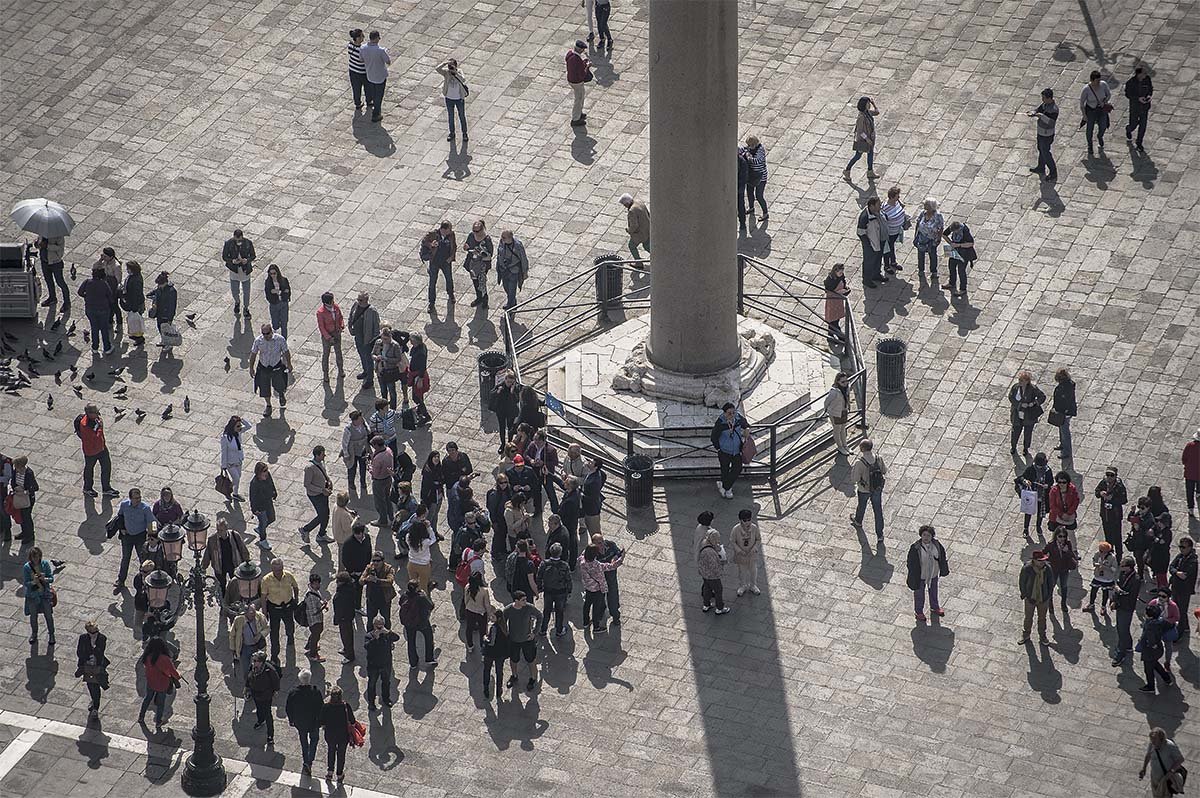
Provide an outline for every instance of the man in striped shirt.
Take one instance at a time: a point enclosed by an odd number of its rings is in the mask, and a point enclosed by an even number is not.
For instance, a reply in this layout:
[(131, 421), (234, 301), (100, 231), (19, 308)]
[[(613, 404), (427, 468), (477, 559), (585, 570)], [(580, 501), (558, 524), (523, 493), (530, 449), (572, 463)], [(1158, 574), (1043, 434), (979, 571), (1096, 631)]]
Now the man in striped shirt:
[(260, 395), (266, 402), (264, 415), (268, 417), (272, 414), (271, 393), (273, 389), (278, 396), (281, 410), (287, 406), (285, 392), (288, 384), (289, 374), (293, 368), (286, 340), (283, 336), (276, 334), (269, 323), (261, 326), (261, 334), (252, 344), (250, 358), (249, 369), (253, 375), (254, 384)]
[(352, 89), (355, 108), (360, 111), (363, 107), (362, 97), (367, 81), (367, 71), (360, 50), (364, 42), (364, 35), (361, 29), (356, 28), (349, 31), (350, 41), (347, 46), (349, 61), (348, 65), (349, 71), (349, 79)]

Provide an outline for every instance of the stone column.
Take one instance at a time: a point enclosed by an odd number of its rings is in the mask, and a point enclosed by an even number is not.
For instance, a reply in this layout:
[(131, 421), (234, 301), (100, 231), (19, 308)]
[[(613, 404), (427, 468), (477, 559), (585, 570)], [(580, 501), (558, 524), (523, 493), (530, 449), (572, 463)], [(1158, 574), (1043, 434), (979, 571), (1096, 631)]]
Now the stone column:
[(737, 335), (736, 186), (738, 37), (737, 0), (649, 0), (650, 128), (650, 207), (652, 215), (651, 332), (647, 347), (651, 362), (664, 369), (691, 375), (712, 374), (737, 364), (741, 352)]

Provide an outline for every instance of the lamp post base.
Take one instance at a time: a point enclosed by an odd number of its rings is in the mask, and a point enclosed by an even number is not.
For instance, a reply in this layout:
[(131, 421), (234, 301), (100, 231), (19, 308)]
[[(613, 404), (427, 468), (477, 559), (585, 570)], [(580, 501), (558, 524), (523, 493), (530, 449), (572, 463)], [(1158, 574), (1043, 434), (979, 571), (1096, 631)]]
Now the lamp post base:
[(181, 785), (184, 792), (191, 796), (217, 796), (225, 789), (227, 782), (227, 774), (222, 759), (214, 753), (212, 762), (202, 766), (196, 764), (196, 753), (187, 757), (181, 776)]

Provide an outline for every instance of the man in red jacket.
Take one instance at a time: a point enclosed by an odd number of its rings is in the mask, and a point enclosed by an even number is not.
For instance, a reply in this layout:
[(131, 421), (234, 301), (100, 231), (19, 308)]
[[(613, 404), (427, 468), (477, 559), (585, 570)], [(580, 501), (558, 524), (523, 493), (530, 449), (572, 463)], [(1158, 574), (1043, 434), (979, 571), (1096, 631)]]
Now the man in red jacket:
[(1185, 445), (1182, 454), (1186, 492), (1186, 499), (1189, 516), (1196, 517), (1196, 497), (1200, 489), (1200, 429), (1193, 434), (1193, 439)]
[(88, 404), (81, 415), (74, 420), (74, 431), (81, 440), (82, 450), (85, 458), (83, 476), (83, 495), (93, 498), (97, 496), (94, 486), (94, 475), (96, 463), (100, 465), (102, 490), (105, 497), (116, 498), (122, 495), (111, 486), (111, 460), (106, 445), (103, 425), (98, 407), (93, 404)]
[(583, 111), (585, 92), (585, 84), (593, 78), (590, 68), (589, 59), (583, 55), (587, 49), (586, 42), (577, 39), (573, 49), (566, 54), (566, 73), (567, 81), (574, 93), (574, 99), (571, 126), (578, 127), (586, 125), (586, 115)]

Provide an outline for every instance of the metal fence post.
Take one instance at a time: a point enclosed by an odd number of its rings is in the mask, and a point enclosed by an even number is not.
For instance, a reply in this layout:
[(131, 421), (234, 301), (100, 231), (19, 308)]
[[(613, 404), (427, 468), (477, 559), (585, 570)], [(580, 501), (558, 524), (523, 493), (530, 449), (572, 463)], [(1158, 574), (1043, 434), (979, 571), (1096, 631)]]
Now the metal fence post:
[(777, 431), (777, 427), (773, 424), (770, 428), (770, 459), (769, 474), (773, 480), (776, 474), (777, 451), (776, 453)]
[(737, 301), (737, 308), (738, 314), (745, 315), (744, 302), (744, 278), (745, 258), (740, 252), (737, 256), (738, 262), (738, 278)]
[(627, 446), (627, 456), (632, 456), (634, 453), (634, 432), (631, 430), (626, 430), (626, 434), (627, 438), (626, 442)]

